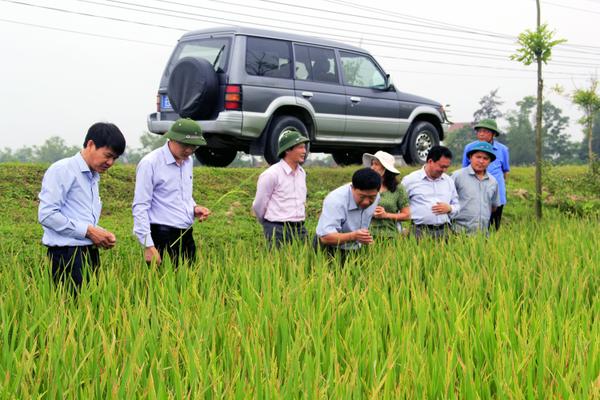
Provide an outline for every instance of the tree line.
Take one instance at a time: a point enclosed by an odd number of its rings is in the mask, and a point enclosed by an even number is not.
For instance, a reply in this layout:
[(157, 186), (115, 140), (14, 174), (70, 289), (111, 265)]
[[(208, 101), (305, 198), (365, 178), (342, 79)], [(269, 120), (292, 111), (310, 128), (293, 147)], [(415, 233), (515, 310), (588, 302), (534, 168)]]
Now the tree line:
[[(476, 140), (472, 127), (473, 123), (486, 118), (501, 119), (506, 121), (506, 126), (500, 125), (504, 134), (500, 136), (499, 141), (509, 146), (512, 165), (532, 165), (535, 160), (535, 133), (534, 122), (536, 100), (535, 96), (527, 96), (516, 103), (516, 107), (505, 112), (499, 108), (504, 104), (498, 94), (499, 89), (494, 89), (480, 99), (478, 108), (473, 114), (473, 120), (459, 128), (448, 133), (444, 144), (450, 148), (455, 156), (456, 165), (460, 162), (465, 145)], [(567, 131), (571, 119), (558, 107), (547, 100), (543, 102), (542, 124), (543, 146), (543, 157), (545, 161), (555, 164), (582, 164), (588, 162), (588, 144), (585, 138), (580, 142), (573, 141)], [(47, 163), (51, 163), (79, 152), (80, 147), (67, 144), (64, 139), (58, 136), (49, 137), (42, 145), (23, 146), (15, 150), (7, 147), (0, 149), (0, 162)], [(146, 132), (140, 136), (141, 146), (136, 148), (127, 147), (120, 161), (127, 164), (135, 164), (146, 154), (165, 143), (166, 138)], [(238, 167), (258, 166), (264, 164), (262, 158), (239, 153), (231, 166)], [(592, 151), (598, 159), (600, 152), (600, 113), (597, 113), (592, 126)], [(309, 164), (323, 166), (334, 165), (333, 159), (329, 156), (320, 158), (311, 158)]]
[[(532, 165), (535, 160), (535, 118), (536, 96), (527, 96), (517, 102), (516, 107), (505, 112), (500, 111), (500, 107), (503, 103), (498, 94), (498, 88), (491, 91), (480, 100), (480, 108), (473, 113), (473, 121), (448, 134), (445, 144), (451, 149), (457, 161), (461, 161), (463, 149), (467, 144), (477, 139), (471, 125), (480, 120), (487, 118), (498, 119), (502, 118), (506, 122), (505, 126), (499, 124), (503, 133), (498, 140), (510, 148), (510, 162), (514, 165)], [(588, 143), (586, 138), (579, 142), (572, 140), (567, 130), (570, 120), (559, 107), (546, 100), (542, 106), (542, 136), (543, 140), (542, 153), (544, 161), (556, 164), (582, 164), (588, 162)], [(600, 153), (600, 122), (597, 113), (592, 130), (592, 149), (597, 158)]]

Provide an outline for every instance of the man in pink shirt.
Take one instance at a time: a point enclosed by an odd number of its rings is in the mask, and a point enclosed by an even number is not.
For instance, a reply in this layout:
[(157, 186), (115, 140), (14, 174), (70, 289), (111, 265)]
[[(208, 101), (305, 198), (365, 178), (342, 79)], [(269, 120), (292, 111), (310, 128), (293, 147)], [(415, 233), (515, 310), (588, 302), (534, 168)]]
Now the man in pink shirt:
[(306, 240), (307, 232), (304, 225), (306, 196), (307, 192), (306, 185), (306, 175), (301, 165), (305, 160), (307, 153), (306, 143), (310, 140), (295, 129), (289, 129), (284, 131), (280, 137), (278, 145), (278, 156), (282, 159), (264, 171), (258, 178), (256, 195), (252, 206), (254, 214), (262, 225), (269, 247), (280, 247), (282, 243), (290, 243), (294, 240)]

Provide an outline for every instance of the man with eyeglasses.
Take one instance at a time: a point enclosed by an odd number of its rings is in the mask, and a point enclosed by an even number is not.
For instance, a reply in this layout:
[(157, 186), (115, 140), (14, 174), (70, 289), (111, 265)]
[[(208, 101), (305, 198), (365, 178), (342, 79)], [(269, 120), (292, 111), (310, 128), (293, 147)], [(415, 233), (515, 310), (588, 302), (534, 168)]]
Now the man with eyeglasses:
[(368, 229), (374, 213), (380, 199), (379, 192), (381, 185), (381, 178), (379, 174), (370, 168), (363, 168), (356, 171), (352, 177), (352, 182), (344, 185), (332, 191), (324, 198), (322, 210), (316, 230), (318, 244), (331, 254), (338, 252), (344, 254), (349, 251), (357, 250), (364, 244), (373, 244), (373, 238)]
[(147, 154), (137, 165), (135, 192), (132, 208), (134, 223), (133, 231), (144, 248), (144, 258), (147, 263), (161, 263), (166, 251), (176, 267), (180, 260), (194, 261), (196, 253), (196, 248), (193, 237), (192, 225), (195, 217), (200, 222), (206, 220), (210, 214), (209, 210), (195, 202), (192, 195), (193, 173), (193, 161), (191, 157), (199, 145), (207, 145), (199, 126), (193, 119), (177, 119), (164, 136), (169, 139), (163, 146)]

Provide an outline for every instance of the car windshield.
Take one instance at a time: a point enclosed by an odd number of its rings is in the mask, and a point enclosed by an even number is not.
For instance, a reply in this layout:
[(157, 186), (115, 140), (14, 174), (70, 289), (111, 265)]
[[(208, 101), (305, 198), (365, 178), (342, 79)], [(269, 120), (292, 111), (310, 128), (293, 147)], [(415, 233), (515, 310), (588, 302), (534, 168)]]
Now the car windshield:
[(168, 68), (165, 75), (169, 75), (171, 71), (178, 61), (186, 57), (202, 58), (208, 61), (215, 66), (215, 70), (225, 70), (228, 59), (230, 44), (230, 38), (226, 37), (221, 38), (212, 38), (193, 40), (180, 42), (175, 50)]

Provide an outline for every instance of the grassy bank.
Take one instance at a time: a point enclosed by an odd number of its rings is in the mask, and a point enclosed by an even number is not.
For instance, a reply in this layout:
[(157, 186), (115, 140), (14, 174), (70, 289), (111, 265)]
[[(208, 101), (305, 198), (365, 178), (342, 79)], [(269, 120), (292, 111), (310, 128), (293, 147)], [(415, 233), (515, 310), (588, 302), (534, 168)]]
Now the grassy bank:
[[(592, 398), (600, 396), (600, 294), (600, 232), (596, 217), (574, 218), (548, 207), (546, 220), (539, 224), (532, 222), (532, 168), (516, 168), (511, 175), (506, 220), (502, 230), (490, 238), (456, 238), (446, 245), (408, 240), (374, 244), (343, 270), (302, 245), (275, 253), (264, 250), (260, 229), (249, 214), (258, 170), (243, 169), (196, 169), (194, 197), (214, 211), (214, 218), (194, 229), (201, 245), (197, 264), (174, 271), (169, 265), (150, 269), (142, 263), (141, 250), (132, 236), (131, 205), (134, 169), (118, 165), (103, 177), (101, 193), (104, 205), (103, 225), (117, 233), (118, 245), (114, 250), (102, 252), (103, 265), (76, 302), (52, 285), (40, 240), (42, 230), (36, 222), (36, 198), (44, 166), (0, 165), (0, 287), (0, 398), (419, 398)], [(321, 202), (328, 191), (349, 180), (352, 169), (309, 169), (309, 226), (314, 227)], [(585, 174), (585, 169), (574, 169), (568, 174)]]

